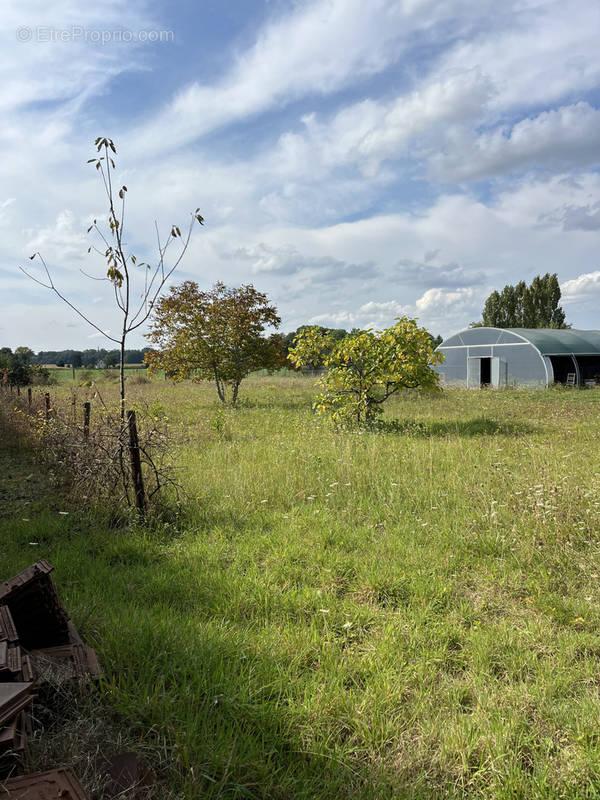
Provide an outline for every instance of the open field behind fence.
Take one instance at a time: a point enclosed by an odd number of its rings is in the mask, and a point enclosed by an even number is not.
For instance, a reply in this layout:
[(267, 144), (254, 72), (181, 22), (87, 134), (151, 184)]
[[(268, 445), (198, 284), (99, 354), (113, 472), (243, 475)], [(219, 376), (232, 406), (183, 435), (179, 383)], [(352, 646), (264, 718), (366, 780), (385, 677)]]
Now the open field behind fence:
[[(0, 493), (3, 501), (1, 575), (13, 574), (39, 556), (50, 559), (75, 621), (108, 670), (107, 700), (168, 754), (177, 786), (188, 798), (587, 798), (600, 796), (600, 749), (598, 745), (600, 625), (600, 391), (448, 391), (431, 397), (408, 393), (393, 400), (386, 411), (387, 431), (335, 433), (311, 412), (312, 379), (268, 376), (245, 381), (238, 410), (221, 409), (209, 384), (130, 383), (130, 401), (167, 420), (186, 499), (178, 514), (151, 530), (111, 530), (90, 513), (84, 500), (55, 497), (31, 454), (4, 453)], [(70, 403), (70, 383), (49, 388), (57, 402)], [(86, 400), (99, 404), (94, 387), (77, 388), (77, 408)], [(99, 386), (104, 404), (116, 403), (117, 388), (109, 382)]]

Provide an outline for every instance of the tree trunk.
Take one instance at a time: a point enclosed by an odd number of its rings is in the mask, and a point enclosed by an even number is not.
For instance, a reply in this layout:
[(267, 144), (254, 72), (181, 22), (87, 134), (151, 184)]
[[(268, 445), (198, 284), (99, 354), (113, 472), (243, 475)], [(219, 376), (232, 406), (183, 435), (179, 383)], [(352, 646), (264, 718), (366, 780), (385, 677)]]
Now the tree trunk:
[(221, 381), (219, 377), (216, 365), (213, 365), (213, 369), (215, 380), (217, 391), (219, 398), (224, 405), (225, 403), (225, 398), (224, 389)]
[(123, 335), (120, 345), (120, 358), (119, 367), (120, 389), (120, 417), (122, 422), (124, 422), (125, 416), (125, 376), (124, 372), (125, 342), (125, 335)]

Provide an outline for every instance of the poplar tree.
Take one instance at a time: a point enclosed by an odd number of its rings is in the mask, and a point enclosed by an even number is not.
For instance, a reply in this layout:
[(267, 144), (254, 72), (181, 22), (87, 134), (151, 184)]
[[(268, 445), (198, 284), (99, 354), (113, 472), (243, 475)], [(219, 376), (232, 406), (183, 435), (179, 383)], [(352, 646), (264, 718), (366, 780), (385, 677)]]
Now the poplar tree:
[(565, 318), (565, 314), (560, 304), (561, 292), (556, 273), (536, 276), (529, 286), (523, 281), (515, 285), (506, 285), (502, 292), (494, 291), (486, 300), (482, 315), (482, 324), (489, 327), (510, 328), (569, 328)]

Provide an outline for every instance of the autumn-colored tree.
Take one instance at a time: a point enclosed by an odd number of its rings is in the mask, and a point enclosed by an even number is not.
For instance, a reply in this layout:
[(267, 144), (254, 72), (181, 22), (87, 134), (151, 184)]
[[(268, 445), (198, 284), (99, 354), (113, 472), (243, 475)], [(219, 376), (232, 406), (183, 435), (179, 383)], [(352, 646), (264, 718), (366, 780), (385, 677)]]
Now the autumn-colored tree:
[(401, 318), (391, 327), (380, 332), (368, 330), (355, 333), (335, 342), (318, 328), (307, 328), (299, 334), (288, 354), (289, 359), (298, 369), (313, 362), (324, 352), (328, 353), (323, 360), (326, 371), (319, 383), (324, 391), (314, 402), (317, 412), (329, 414), (336, 424), (353, 424), (372, 423), (382, 411), (382, 403), (403, 388), (435, 388), (438, 384), (438, 375), (432, 367), (443, 360), (443, 354), (434, 351), (435, 345), (425, 328), (419, 328), (414, 320)]
[(220, 401), (235, 405), (241, 381), (251, 372), (260, 369), (277, 369), (284, 365), (283, 338), (278, 334), (263, 336), (266, 327), (278, 328), (281, 321), (274, 306), (270, 305), (267, 295), (256, 290), (251, 284), (232, 289), (218, 281), (210, 291), (200, 291), (196, 282), (187, 281), (171, 289), (168, 295), (160, 299), (154, 310), (150, 331), (146, 336), (157, 348), (146, 354), (145, 359), (151, 371), (163, 369), (168, 376), (176, 380), (190, 377), (196, 380), (214, 380)]

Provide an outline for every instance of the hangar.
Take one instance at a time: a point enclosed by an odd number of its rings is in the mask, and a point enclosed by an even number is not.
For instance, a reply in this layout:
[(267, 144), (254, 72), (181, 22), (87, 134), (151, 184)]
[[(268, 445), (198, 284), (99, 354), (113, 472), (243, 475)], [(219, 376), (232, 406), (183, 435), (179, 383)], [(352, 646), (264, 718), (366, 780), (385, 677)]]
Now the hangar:
[(486, 327), (472, 327), (448, 337), (437, 349), (445, 355), (445, 361), (437, 367), (442, 384), (461, 386), (470, 388), (514, 386), (549, 386), (555, 383), (580, 386), (592, 386), (600, 384), (600, 330), (498, 328)]

